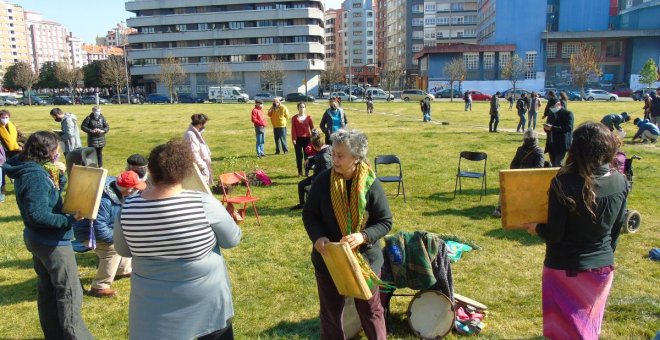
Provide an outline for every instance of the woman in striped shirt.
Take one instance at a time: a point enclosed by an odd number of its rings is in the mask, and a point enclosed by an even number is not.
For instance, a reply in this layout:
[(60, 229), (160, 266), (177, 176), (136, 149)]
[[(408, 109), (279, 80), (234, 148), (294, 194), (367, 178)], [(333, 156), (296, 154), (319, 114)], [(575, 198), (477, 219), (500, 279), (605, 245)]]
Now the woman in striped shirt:
[(191, 171), (194, 158), (187, 144), (183, 141), (171, 141), (153, 149), (148, 160), (148, 168), (153, 185), (139, 195), (132, 196), (125, 200), (120, 217), (120, 223), (114, 229), (115, 246), (119, 255), (133, 257), (133, 268), (129, 312), (129, 327), (130, 339), (233, 339), (231, 320), (234, 315), (229, 277), (220, 248), (232, 248), (240, 242), (242, 232), (218, 200), (207, 194), (182, 190), (181, 182)]

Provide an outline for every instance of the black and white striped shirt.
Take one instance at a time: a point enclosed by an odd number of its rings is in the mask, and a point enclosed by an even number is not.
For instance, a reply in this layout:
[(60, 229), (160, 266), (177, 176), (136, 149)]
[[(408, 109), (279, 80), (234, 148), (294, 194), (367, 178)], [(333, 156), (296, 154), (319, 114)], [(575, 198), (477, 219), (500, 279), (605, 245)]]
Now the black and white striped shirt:
[(178, 195), (166, 199), (146, 200), (139, 195), (126, 198), (120, 216), (124, 237), (133, 256), (140, 257), (157, 257), (171, 259), (195, 259), (200, 258), (209, 253), (216, 244), (216, 238), (205, 215), (201, 194), (197, 192), (185, 191)]

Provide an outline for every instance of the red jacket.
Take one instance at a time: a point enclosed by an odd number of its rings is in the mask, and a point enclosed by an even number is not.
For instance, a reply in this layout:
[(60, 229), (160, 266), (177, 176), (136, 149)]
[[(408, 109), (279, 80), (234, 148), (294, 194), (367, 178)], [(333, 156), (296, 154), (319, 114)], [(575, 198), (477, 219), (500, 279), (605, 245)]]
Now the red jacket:
[(299, 122), (298, 115), (294, 115), (292, 119), (292, 140), (296, 141), (295, 140), (299, 137), (311, 137), (311, 130), (314, 128), (313, 123), (311, 116), (307, 115), (305, 121)]
[(264, 115), (262, 110), (258, 108), (254, 107), (252, 111), (251, 116), (251, 120), (253, 123), (255, 127), (260, 126), (265, 127), (267, 124), (265, 118), (264, 120)]

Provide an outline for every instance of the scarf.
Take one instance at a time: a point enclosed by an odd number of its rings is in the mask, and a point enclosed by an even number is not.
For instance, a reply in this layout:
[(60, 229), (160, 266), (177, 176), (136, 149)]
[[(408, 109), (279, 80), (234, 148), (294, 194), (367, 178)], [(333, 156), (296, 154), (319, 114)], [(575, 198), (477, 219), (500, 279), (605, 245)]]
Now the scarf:
[(44, 164), (43, 163), (43, 167), (49, 175), (53, 182), (57, 190), (60, 190), (59, 182), (60, 176), (60, 171), (52, 162), (48, 162)]
[[(363, 161), (357, 164), (353, 177), (350, 193), (347, 193), (346, 181), (333, 169), (331, 172), (330, 187), (331, 201), (334, 213), (343, 237), (344, 236), (362, 231), (368, 219), (368, 211), (366, 213), (367, 193), (376, 178), (374, 171)], [(356, 248), (352, 250), (356, 256), (361, 271), (370, 289), (373, 289), (375, 284), (385, 285), (371, 269), (369, 265)], [(347, 198), (350, 194), (350, 200)]]
[(6, 127), (4, 126), (0, 126), (0, 138), (2, 142), (6, 147), (8, 152), (18, 151), (20, 148), (18, 142), (18, 132), (15, 126), (12, 122), (9, 122)]

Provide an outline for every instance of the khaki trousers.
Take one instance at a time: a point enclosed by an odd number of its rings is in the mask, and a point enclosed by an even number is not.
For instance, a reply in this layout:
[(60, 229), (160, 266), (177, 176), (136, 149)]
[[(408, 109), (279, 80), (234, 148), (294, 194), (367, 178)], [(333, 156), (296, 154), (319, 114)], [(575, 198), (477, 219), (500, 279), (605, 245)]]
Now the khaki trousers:
[(99, 263), (96, 277), (93, 280), (91, 286), (94, 289), (109, 289), (116, 275), (123, 275), (131, 273), (132, 269), (131, 264), (131, 258), (124, 258), (117, 254), (115, 250), (114, 245), (103, 242), (97, 242), (96, 249), (94, 250), (99, 259)]

